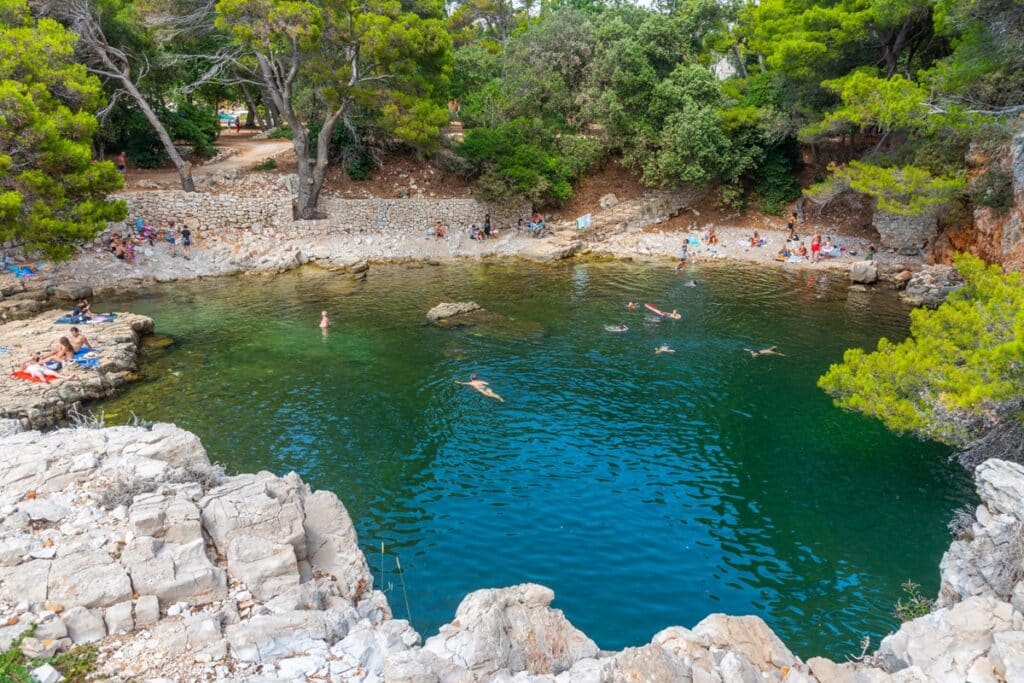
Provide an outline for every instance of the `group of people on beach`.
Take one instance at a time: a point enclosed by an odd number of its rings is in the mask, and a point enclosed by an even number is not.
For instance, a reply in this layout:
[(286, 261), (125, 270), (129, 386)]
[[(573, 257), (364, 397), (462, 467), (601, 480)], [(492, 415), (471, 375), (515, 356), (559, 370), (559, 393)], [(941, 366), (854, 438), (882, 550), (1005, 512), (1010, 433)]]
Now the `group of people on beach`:
[(108, 241), (106, 248), (117, 259), (128, 262), (134, 262), (137, 247), (147, 243), (151, 247), (155, 247), (158, 240), (169, 245), (172, 258), (178, 256), (180, 244), (180, 252), (185, 259), (189, 260), (191, 256), (192, 235), (191, 230), (187, 225), (176, 226), (174, 222), (169, 222), (162, 228), (157, 228), (147, 223), (140, 217), (136, 217), (132, 228), (124, 235), (120, 232), (114, 232)]
[[(486, 212), (481, 225), (474, 224), (470, 225), (469, 234), (470, 239), (480, 241), (489, 239), (498, 235), (498, 231), (493, 227), (490, 214)], [(442, 220), (438, 220), (435, 225), (432, 231), (432, 236), (438, 239), (447, 239), (447, 227)]]
[(88, 350), (92, 348), (88, 338), (76, 327), (70, 327), (68, 335), (59, 338), (50, 353), (35, 353), (21, 365), (20, 370), (36, 380), (43, 382), (64, 379), (64, 376), (59, 373), (65, 363), (72, 361), (77, 353), (84, 349)]

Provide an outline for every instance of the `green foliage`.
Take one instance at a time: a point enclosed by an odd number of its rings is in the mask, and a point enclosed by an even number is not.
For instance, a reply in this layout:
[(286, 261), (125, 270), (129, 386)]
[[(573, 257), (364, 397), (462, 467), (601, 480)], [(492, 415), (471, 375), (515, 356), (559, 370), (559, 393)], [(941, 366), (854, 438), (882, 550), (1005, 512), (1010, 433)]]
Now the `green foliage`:
[(252, 170), (259, 171), (266, 171), (275, 170), (278, 164), (276, 158), (268, 157), (254, 166)]
[(1006, 212), (1013, 206), (1014, 198), (1013, 179), (1011, 174), (996, 165), (990, 165), (979, 175), (972, 179), (969, 188), (969, 195), (973, 205), (989, 207), (1000, 213)]
[[(140, 109), (125, 104), (116, 108), (104, 124), (103, 137), (107, 149), (124, 150), (133, 164), (142, 168), (157, 168), (168, 161), (167, 152), (157, 134)], [(160, 101), (151, 104), (173, 140), (192, 146), (196, 154), (207, 157), (216, 154), (215, 141), (220, 128), (214, 108), (208, 106), (183, 103), (174, 109), (167, 109)]]
[(274, 129), (267, 134), (267, 139), (292, 139), (293, 135), (293, 132), (290, 126), (283, 125)]
[(127, 213), (123, 202), (108, 200), (107, 195), (121, 187), (123, 180), (111, 163), (92, 160), (91, 143), (98, 127), (93, 113), (100, 100), (100, 83), (73, 60), (75, 36), (51, 19), (33, 19), (25, 0), (0, 0), (0, 93), (0, 242), (11, 241), (55, 259), (70, 257), (76, 241), (91, 238), (110, 221), (123, 219)]
[(918, 309), (911, 313), (910, 337), (897, 345), (883, 338), (874, 352), (852, 349), (819, 380), (819, 386), (833, 396), (838, 406), (874, 417), (896, 432), (909, 432), (956, 446), (966, 446), (996, 419), (1021, 419), (1022, 415), (1005, 416), (1006, 407), (1024, 393), (1024, 281), (1020, 273), (1004, 274), (998, 266), (988, 266), (975, 257), (960, 255), (954, 261), (966, 284), (954, 292), (935, 310)]
[(98, 649), (95, 645), (79, 645), (52, 657), (29, 659), (22, 653), (20, 646), (23, 640), (33, 634), (36, 627), (32, 625), (12, 641), (11, 645), (6, 651), (0, 652), (0, 681), (7, 683), (32, 683), (35, 679), (30, 675), (33, 669), (48, 663), (61, 672), (68, 683), (85, 683), (95, 671)]
[(800, 196), (801, 188), (794, 175), (799, 163), (799, 149), (793, 142), (788, 144), (775, 146), (767, 150), (764, 161), (757, 170), (753, 187), (761, 201), (761, 209), (770, 214), (781, 215), (786, 205)]
[(900, 585), (904, 595), (894, 604), (893, 615), (902, 623), (925, 616), (931, 612), (934, 606), (934, 601), (924, 596), (920, 591), (920, 585), (910, 580)]
[(537, 205), (548, 200), (565, 200), (572, 196), (572, 168), (564, 156), (556, 151), (553, 136), (541, 123), (525, 118), (519, 118), (488, 129), (472, 129), (466, 132), (464, 143), (459, 147), (459, 153), (472, 164), (479, 175), (478, 192), (484, 199), (498, 201), (524, 197)]
[(851, 188), (875, 198), (880, 209), (898, 215), (917, 215), (948, 203), (962, 193), (965, 187), (965, 179), (960, 176), (952, 177), (934, 176), (925, 169), (909, 165), (904, 167), (888, 168), (862, 162), (854, 161), (842, 172)]
[(263, 56), (293, 55), (310, 98), (305, 118), (324, 121), (326, 113), (353, 108), (379, 114), (375, 124), (383, 127), (394, 136), (426, 153), (437, 147), (440, 129), (448, 120), (445, 104), (451, 67), (451, 37), (444, 24), (440, 3), (420, 2), (409, 8), (398, 0), (372, 0), (360, 4), (330, 0), (219, 0), (216, 4), (216, 27), (229, 34), (236, 43)]

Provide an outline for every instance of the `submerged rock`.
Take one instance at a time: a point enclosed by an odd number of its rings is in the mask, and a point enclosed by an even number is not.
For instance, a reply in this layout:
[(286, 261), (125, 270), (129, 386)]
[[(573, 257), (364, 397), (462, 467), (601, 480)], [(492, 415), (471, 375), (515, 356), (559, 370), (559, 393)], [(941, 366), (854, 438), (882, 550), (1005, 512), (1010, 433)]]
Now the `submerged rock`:
[(428, 322), (435, 323), (458, 316), (484, 310), (475, 302), (469, 301), (467, 302), (444, 302), (437, 305), (428, 311), (426, 315)]

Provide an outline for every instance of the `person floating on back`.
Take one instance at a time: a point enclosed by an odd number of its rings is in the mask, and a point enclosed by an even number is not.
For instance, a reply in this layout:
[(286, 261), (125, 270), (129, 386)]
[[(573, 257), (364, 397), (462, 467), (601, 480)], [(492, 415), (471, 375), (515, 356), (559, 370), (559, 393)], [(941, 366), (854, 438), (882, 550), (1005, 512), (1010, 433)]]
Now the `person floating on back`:
[(757, 357), (765, 355), (770, 355), (785, 356), (785, 354), (780, 352), (776, 350), (777, 346), (770, 347), (758, 350), (746, 349), (745, 347), (744, 351), (750, 353), (752, 357)]
[(488, 382), (479, 379), (475, 373), (471, 375), (469, 382), (465, 382), (457, 380), (454, 383), (471, 387), (486, 397), (494, 399), (500, 402), (504, 402), (503, 398), (491, 389)]

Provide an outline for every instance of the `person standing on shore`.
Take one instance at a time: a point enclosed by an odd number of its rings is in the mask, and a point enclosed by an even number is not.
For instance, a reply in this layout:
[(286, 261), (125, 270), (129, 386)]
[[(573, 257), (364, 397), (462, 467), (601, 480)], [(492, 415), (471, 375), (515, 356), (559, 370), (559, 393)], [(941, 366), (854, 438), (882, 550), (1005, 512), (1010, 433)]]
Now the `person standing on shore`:
[(127, 163), (126, 154), (123, 149), (115, 158), (115, 165), (117, 169), (122, 175), (126, 179)]
[(190, 260), (191, 232), (187, 225), (183, 225), (180, 231), (183, 257), (187, 260)]
[(810, 245), (811, 253), (811, 262), (817, 262), (820, 260), (820, 256), (822, 244), (821, 234), (817, 232), (812, 236)]

